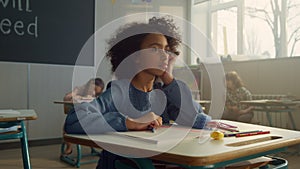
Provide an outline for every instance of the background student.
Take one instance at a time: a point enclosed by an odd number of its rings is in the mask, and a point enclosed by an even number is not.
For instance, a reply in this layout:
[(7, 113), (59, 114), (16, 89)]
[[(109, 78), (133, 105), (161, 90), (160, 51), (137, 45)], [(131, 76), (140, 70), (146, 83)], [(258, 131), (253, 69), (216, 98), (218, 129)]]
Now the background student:
[[(90, 101), (95, 98), (97, 97), (104, 91), (105, 85), (104, 81), (100, 78), (91, 78), (87, 83), (82, 86), (78, 86), (76, 87), (70, 92), (66, 94), (65, 95), (63, 99), (65, 101), (81, 102), (83, 100)], [(64, 110), (65, 114), (66, 114), (74, 107), (68, 104), (64, 104)]]
[[(103, 92), (105, 85), (104, 81), (100, 78), (91, 78), (87, 83), (82, 86), (76, 87), (70, 92), (65, 95), (63, 99), (65, 101), (73, 101), (75, 102), (82, 99), (89, 99), (91, 100), (99, 96)], [(61, 155), (70, 155), (72, 152), (72, 144), (65, 142), (66, 146), (66, 148), (63, 154)], [(72, 105), (68, 104), (64, 104), (64, 111), (66, 115), (73, 107)]]
[(92, 99), (99, 96), (103, 91), (105, 86), (104, 81), (100, 78), (91, 78), (87, 83), (82, 86), (76, 87), (70, 92), (65, 95), (64, 97), (64, 101), (68, 101), (77, 100), (88, 98)]
[(251, 94), (249, 90), (245, 88), (244, 84), (241, 79), (237, 72), (233, 71), (229, 71), (231, 72), (227, 72), (225, 76), (226, 80), (227, 91), (226, 96), (226, 100), (224, 112), (222, 118), (223, 119), (237, 121), (250, 123), (253, 117), (252, 107), (245, 104), (241, 104), (240, 101), (248, 100), (252, 100)]

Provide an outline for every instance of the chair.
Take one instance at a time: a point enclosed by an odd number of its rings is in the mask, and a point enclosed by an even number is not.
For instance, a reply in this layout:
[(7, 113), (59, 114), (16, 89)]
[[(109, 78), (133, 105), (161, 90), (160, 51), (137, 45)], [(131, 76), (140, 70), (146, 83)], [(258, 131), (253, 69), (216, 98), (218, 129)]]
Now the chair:
[(269, 162), (269, 164), (263, 167), (267, 167), (265, 168), (262, 167), (261, 169), (270, 169), (268, 168), (277, 169), (288, 169), (288, 161), (285, 159), (277, 157), (272, 157), (273, 161)]
[[(138, 159), (133, 160), (129, 158), (127, 159), (125, 158), (121, 160), (116, 160), (115, 163), (115, 168), (118, 169), (144, 169), (146, 168), (141, 168), (141, 164), (145, 163), (144, 162), (149, 160), (150, 159), (142, 159), (136, 160)], [(155, 160), (151, 160), (153, 162), (153, 166), (147, 166), (147, 168), (145, 169), (185, 169), (179, 165), (169, 164), (168, 163)]]
[(0, 133), (0, 140), (16, 139), (20, 139), (21, 143), (22, 154), (23, 162), (24, 169), (31, 169), (29, 153), (28, 146), (26, 130), (25, 126), (24, 121), (14, 121), (10, 122), (0, 122), (0, 128), (9, 128), (15, 126), (20, 126), (18, 130), (16, 131), (12, 131), (8, 132)]
[(251, 160), (244, 161), (226, 166), (225, 169), (252, 169), (256, 168), (263, 169), (287, 169), (288, 165), (288, 161), (282, 158), (270, 156), (265, 156), (263, 157), (259, 157), (258, 159), (262, 158), (266, 158), (269, 160), (263, 160), (259, 162), (250, 162)]
[[(271, 158), (271, 161), (262, 162), (249, 165), (233, 166), (228, 166), (222, 168), (226, 169), (251, 169), (255, 168), (264, 169), (288, 169), (288, 161), (282, 158), (267, 156)], [(116, 168), (117, 169), (140, 169), (139, 164), (140, 163), (136, 161), (134, 162), (130, 160), (118, 160), (115, 162)], [(169, 167), (167, 166), (169, 165), (154, 165), (155, 169), (183, 169), (184, 167), (177, 166), (173, 165)], [(154, 168), (149, 166), (149, 169), (153, 169)], [(211, 168), (209, 167), (203, 167), (206, 168)], [(213, 168), (214, 166), (212, 165), (211, 167)]]

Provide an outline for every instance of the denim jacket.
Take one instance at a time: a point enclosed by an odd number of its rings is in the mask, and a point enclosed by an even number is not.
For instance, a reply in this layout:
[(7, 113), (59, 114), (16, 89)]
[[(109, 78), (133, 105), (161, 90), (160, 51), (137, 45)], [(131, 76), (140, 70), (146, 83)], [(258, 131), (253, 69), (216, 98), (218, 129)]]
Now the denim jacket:
[(88, 103), (75, 104), (74, 108), (68, 114), (65, 121), (65, 130), (67, 133), (78, 134), (97, 134), (112, 131), (127, 131), (126, 122), (126, 117), (137, 118), (149, 112), (153, 112), (162, 117), (164, 123), (169, 123), (170, 120), (174, 120), (178, 124), (200, 129), (205, 127), (206, 122), (211, 121), (211, 117), (203, 113), (201, 105), (195, 102), (193, 99), (190, 91), (186, 84), (181, 81), (174, 79), (170, 84), (161, 88), (154, 87), (152, 91), (148, 92), (144, 92), (137, 89), (127, 80), (118, 80), (112, 81), (111, 87), (108, 89), (96, 99)]

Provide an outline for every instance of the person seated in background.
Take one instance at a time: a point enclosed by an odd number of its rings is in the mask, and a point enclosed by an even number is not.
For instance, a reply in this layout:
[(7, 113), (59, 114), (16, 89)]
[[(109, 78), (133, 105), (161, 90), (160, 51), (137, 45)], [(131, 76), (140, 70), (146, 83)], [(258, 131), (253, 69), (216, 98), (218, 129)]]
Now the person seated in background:
[(225, 107), (222, 119), (250, 123), (253, 117), (252, 107), (245, 104), (241, 104), (240, 101), (248, 100), (252, 100), (251, 94), (249, 90), (245, 88), (244, 84), (241, 79), (237, 72), (233, 71), (229, 72), (227, 72), (225, 76), (226, 80), (226, 85), (227, 89)]
[[(104, 81), (100, 78), (91, 78), (87, 83), (82, 86), (76, 87), (70, 92), (65, 95), (63, 99), (65, 101), (72, 101), (77, 102), (80, 100), (91, 100), (101, 95), (104, 90), (105, 85)], [(63, 155), (70, 155), (72, 152), (72, 145), (69, 143), (65, 142), (66, 146), (66, 150), (65, 150)], [(67, 114), (73, 107), (73, 105), (68, 104), (64, 104), (64, 113)]]
[[(104, 81), (100, 78), (91, 78), (87, 83), (82, 86), (76, 87), (70, 92), (65, 95), (63, 99), (63, 101), (81, 102), (83, 100), (90, 101), (95, 98), (97, 97), (104, 91), (105, 85)], [(72, 105), (66, 104), (64, 106), (64, 113), (67, 114), (73, 107)]]
[(64, 101), (74, 101), (84, 99), (92, 99), (98, 97), (103, 91), (105, 86), (104, 81), (100, 78), (91, 78), (86, 84), (82, 86), (76, 87), (71, 92), (67, 93), (64, 97)]

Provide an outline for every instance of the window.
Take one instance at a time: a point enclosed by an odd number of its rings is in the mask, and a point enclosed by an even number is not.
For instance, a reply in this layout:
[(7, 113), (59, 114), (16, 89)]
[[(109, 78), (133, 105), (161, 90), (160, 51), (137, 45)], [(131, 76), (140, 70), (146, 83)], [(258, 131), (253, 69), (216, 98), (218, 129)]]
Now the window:
[[(286, 57), (293, 57), (300, 56), (300, 1), (294, 0), (213, 0), (200, 3), (195, 3), (192, 9), (195, 11), (204, 9), (198, 6), (207, 6), (206, 15), (206, 21), (209, 25), (206, 30), (207, 37), (210, 38), (217, 52), (221, 56), (231, 56), (232, 60), (243, 60), (262, 59)], [(192, 22), (200, 27), (198, 19), (192, 16)]]
[(233, 55), (237, 55), (237, 11), (236, 7), (232, 7), (234, 8), (229, 8), (225, 10), (219, 10), (215, 12), (212, 13), (212, 21), (213, 19), (212, 25), (211, 38), (217, 54), (227, 56), (228, 54)]

